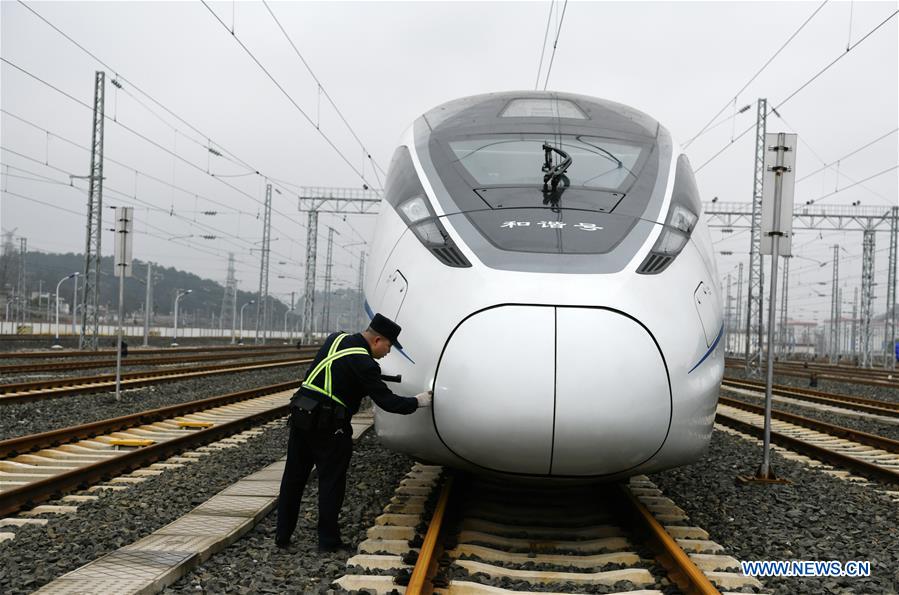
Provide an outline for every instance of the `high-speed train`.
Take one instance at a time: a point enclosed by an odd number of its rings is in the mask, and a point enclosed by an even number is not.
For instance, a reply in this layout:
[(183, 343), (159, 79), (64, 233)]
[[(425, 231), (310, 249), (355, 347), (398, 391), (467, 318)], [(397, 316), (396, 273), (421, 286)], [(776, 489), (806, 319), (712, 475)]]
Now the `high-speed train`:
[(401, 345), (380, 362), (383, 374), (402, 376), (394, 391), (406, 395), (433, 388), (433, 405), (405, 417), (375, 410), (376, 432), (386, 446), (432, 463), (506, 477), (604, 481), (686, 464), (699, 458), (709, 443), (724, 364), (722, 306), (712, 248), (691, 166), (666, 129), (650, 116), (621, 104), (581, 95), (531, 91), (494, 93), (458, 99), (436, 107), (417, 119), (404, 135), (390, 165), (364, 284), (367, 313), (382, 313), (402, 325)]

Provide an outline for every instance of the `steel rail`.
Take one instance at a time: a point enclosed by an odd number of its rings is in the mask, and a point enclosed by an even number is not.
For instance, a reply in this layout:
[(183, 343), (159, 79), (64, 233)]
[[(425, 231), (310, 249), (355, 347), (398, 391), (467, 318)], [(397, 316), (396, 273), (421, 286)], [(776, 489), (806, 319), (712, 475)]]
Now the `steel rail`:
[[(894, 417), (899, 415), (899, 402), (894, 402), (863, 398), (846, 395), (780, 385), (772, 385), (773, 394), (829, 405), (844, 406), (851, 405), (855, 410)], [(764, 392), (766, 383), (740, 379), (724, 378), (721, 386), (728, 387), (749, 388), (753, 390)]]
[[(842, 373), (855, 376), (888, 376), (895, 375), (896, 371), (880, 368), (864, 368), (859, 366), (843, 364), (834, 364), (822, 362), (787, 360), (780, 359), (775, 364), (776, 367), (794, 368), (800, 368), (804, 370), (827, 371), (831, 371), (835, 373)], [(728, 357), (726, 360), (728, 367), (734, 367), (745, 366), (745, 362), (741, 359)]]
[[(788, 376), (806, 378), (810, 378), (810, 373), (815, 373), (818, 380), (830, 380), (830, 381), (871, 386), (899, 389), (899, 381), (886, 379), (868, 378), (855, 376), (851, 375), (837, 374), (826, 371), (811, 370), (803, 368), (789, 368), (775, 367), (775, 375)], [(726, 364), (726, 367), (735, 368), (739, 368), (743, 364)]]
[(420, 595), (424, 593), (429, 594), (433, 592), (432, 580), (437, 570), (438, 539), (441, 533), (453, 484), (453, 477), (449, 476), (444, 483), (435, 509), (408, 584), (404, 592), (408, 595)]
[(0, 459), (7, 458), (71, 442), (127, 429), (204, 410), (299, 387), (302, 380), (290, 381), (193, 401), (149, 410), (137, 413), (20, 437), (0, 441)]
[[(772, 410), (772, 418), (825, 433), (834, 436), (846, 439), (889, 452), (899, 454), (899, 441), (882, 436), (828, 423), (778, 410)], [(764, 408), (737, 400), (719, 396), (719, 402), (732, 407), (761, 415), (764, 415)]]
[(188, 432), (184, 436), (124, 453), (118, 456), (25, 485), (9, 491), (0, 493), (0, 517), (7, 516), (25, 508), (29, 508), (39, 503), (88, 486), (93, 484), (167, 458), (184, 451), (221, 439), (265, 422), (287, 415), (290, 406), (286, 404), (271, 409), (217, 425), (207, 429)]
[[(284, 345), (249, 345), (245, 346), (225, 345), (156, 348), (129, 347), (130, 353), (134, 355), (152, 355), (182, 353), (209, 353), (229, 351), (269, 351), (284, 348)], [(87, 357), (116, 356), (116, 349), (106, 349), (94, 351), (84, 351), (73, 349), (74, 350), (60, 351), (45, 350), (37, 351), (20, 351), (0, 352), (0, 359), (37, 359)]]
[[(53, 381), (0, 385), (0, 405), (5, 404), (39, 400), (74, 394), (85, 394), (109, 391), (115, 386), (115, 375), (109, 374), (90, 377), (77, 377)], [(283, 367), (311, 362), (311, 358), (301, 359), (293, 358), (263, 361), (245, 365), (225, 364), (204, 367), (187, 371), (183, 368), (172, 370), (137, 372), (122, 375), (121, 384), (123, 389), (137, 388), (159, 383), (260, 369)], [(12, 394), (11, 388), (20, 389)], [(41, 392), (35, 392), (41, 389), (47, 389)]]
[[(238, 351), (223, 353), (161, 357), (130, 357), (122, 362), (123, 366), (135, 367), (140, 366), (164, 365), (195, 362), (216, 361), (244, 358), (258, 358), (273, 355), (280, 355), (297, 352), (297, 348), (284, 348), (280, 350), (274, 350), (243, 352)], [(25, 364), (0, 365), (0, 375), (6, 374), (62, 370), (68, 370), (115, 367), (116, 363), (115, 359), (106, 360), (95, 359), (91, 360), (61, 361)], [(304, 348), (299, 352), (308, 352), (311, 348)]]
[(632, 515), (650, 535), (652, 543), (662, 554), (660, 561), (666, 568), (670, 577), (685, 593), (707, 595), (720, 595), (720, 591), (714, 586), (708, 578), (696, 565), (689, 556), (666, 531), (644, 504), (640, 502), (628, 488), (622, 484), (617, 484), (622, 499), (627, 505)]
[[(788, 449), (837, 466), (850, 469), (864, 476), (891, 484), (899, 485), (899, 472), (850, 456), (842, 454), (778, 432), (770, 431), (771, 442)], [(737, 419), (717, 411), (716, 421), (757, 438), (763, 438), (764, 432), (762, 427)]]

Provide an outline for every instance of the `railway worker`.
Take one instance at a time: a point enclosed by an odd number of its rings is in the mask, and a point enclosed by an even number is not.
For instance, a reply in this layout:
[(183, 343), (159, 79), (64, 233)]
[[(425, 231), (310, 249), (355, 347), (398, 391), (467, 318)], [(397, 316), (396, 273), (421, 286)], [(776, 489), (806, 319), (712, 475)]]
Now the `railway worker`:
[(379, 407), (391, 413), (409, 414), (431, 403), (432, 394), (428, 390), (410, 398), (394, 395), (381, 378), (380, 367), (375, 360), (384, 357), (394, 345), (401, 349), (398, 337), (402, 327), (380, 314), (376, 314), (365, 331), (356, 334), (334, 333), (327, 338), (310, 366), (303, 383), (292, 399), (287, 461), (281, 483), (277, 517), (276, 546), (286, 549), (297, 523), (302, 495), (313, 465), (319, 470), (319, 495), (318, 551), (333, 552), (345, 548), (340, 537), (338, 517), (344, 498), (346, 477), (352, 452), (352, 435), (351, 418), (358, 410), (363, 396), (370, 396)]

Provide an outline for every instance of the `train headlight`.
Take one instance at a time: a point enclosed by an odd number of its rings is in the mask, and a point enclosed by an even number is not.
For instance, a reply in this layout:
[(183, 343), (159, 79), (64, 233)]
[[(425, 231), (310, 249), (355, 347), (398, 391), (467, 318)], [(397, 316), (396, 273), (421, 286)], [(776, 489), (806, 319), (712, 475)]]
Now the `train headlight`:
[(388, 175), (385, 188), (385, 200), (393, 206), (415, 236), (433, 255), (445, 265), (453, 267), (470, 267), (471, 264), (455, 244), (431, 206), (415, 170), (406, 147), (399, 147), (395, 154)]
[(662, 231), (649, 254), (637, 270), (641, 274), (657, 274), (663, 271), (684, 248), (698, 220), (698, 215), (701, 211), (701, 204), (693, 173), (686, 156), (682, 155), (678, 158), (671, 204)]
[(669, 213), (668, 219), (662, 232), (653, 248), (652, 252), (673, 256), (679, 254), (688, 240), (697, 220), (697, 216), (682, 205), (675, 204)]
[(431, 214), (424, 197), (420, 196), (416, 196), (400, 204), (399, 208), (409, 223), (413, 224), (432, 215)]

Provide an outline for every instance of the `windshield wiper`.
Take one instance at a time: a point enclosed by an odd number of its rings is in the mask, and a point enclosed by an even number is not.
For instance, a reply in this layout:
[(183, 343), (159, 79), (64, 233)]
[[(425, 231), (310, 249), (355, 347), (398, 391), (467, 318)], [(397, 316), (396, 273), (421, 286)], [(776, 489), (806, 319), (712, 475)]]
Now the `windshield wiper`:
[[(571, 183), (565, 173), (572, 163), (572, 158), (568, 153), (559, 148), (544, 143), (542, 147), (545, 153), (545, 160), (542, 170), (544, 172), (543, 185), (544, 204), (548, 203), (555, 206), (561, 197), (561, 192)], [(552, 163), (552, 155), (553, 151), (562, 157), (561, 162), (554, 166)], [(561, 190), (559, 190), (559, 184), (560, 180), (565, 182)]]

